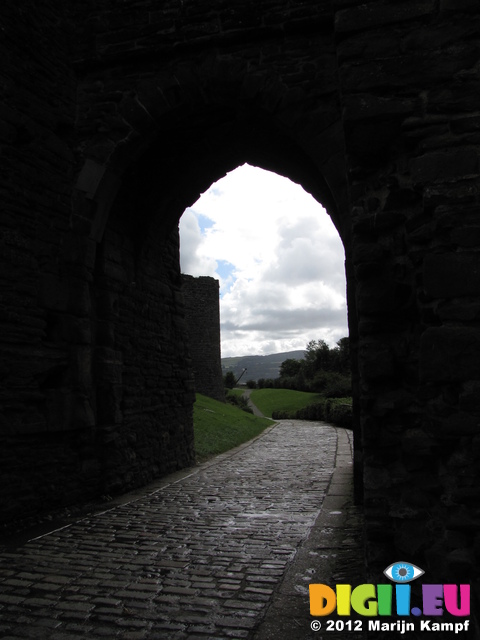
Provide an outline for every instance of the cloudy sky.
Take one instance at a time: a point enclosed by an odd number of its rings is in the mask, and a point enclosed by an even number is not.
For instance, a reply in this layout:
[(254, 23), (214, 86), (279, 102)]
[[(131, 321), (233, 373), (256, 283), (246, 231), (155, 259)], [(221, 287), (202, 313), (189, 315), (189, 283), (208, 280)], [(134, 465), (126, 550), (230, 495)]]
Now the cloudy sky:
[(332, 346), (348, 333), (346, 317), (344, 251), (337, 232), (325, 210), (297, 184), (270, 172), (244, 165), (212, 185), (193, 206), (187, 209), (180, 220), (180, 247), (182, 272), (195, 276), (212, 276), (220, 281), (221, 356), (262, 355), (305, 348), (309, 340), (323, 339)]

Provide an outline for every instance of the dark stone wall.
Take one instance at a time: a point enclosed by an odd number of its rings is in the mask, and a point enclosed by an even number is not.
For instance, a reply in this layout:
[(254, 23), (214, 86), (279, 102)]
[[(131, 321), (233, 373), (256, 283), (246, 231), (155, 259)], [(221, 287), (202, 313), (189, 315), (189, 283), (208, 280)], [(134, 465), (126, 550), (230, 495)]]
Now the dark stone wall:
[[(139, 240), (140, 227), (134, 222), (126, 227), (124, 210), (110, 217), (109, 231), (93, 236), (88, 219), (93, 204), (76, 187), (81, 155), (81, 124), (78, 118), (78, 76), (74, 67), (80, 51), (89, 46), (93, 34), (64, 2), (3, 3), (1, 8), (3, 77), (5, 90), (0, 107), (0, 185), (2, 200), (0, 239), (0, 324), (0, 523), (10, 523), (106, 494), (138, 486), (153, 478), (191, 464), (194, 458), (192, 416), (193, 390), (186, 338), (176, 233), (151, 235)], [(78, 184), (83, 189), (99, 183), (87, 167)]]
[(480, 248), (479, 111), (479, 0), (368, 1), (346, 0), (287, 2), (165, 2), (160, 8), (131, 0), (75, 6), (57, 1), (14, 3), (8, 0), (1, 5), (4, 95), (0, 113), (2, 309), (0, 338), (2, 517), (7, 519), (107, 490), (123, 490), (192, 460), (191, 412), (193, 391), (178, 260), (177, 220), (213, 181), (246, 161), (297, 180), (326, 206), (345, 245), (349, 325), (354, 367), (357, 496), (364, 501), (367, 523), (367, 561), (374, 576), (396, 557), (406, 557), (428, 571), (432, 582), (472, 581), (478, 594), (480, 547), (480, 412), (478, 259)]
[(480, 87), (477, 69), (480, 54), (478, 5), (473, 2), (432, 2), (345, 4), (336, 14), (339, 74), (351, 199), (352, 259), (356, 292), (359, 372), (358, 403), (362, 449), (368, 566), (378, 571), (387, 555), (415, 558), (433, 573), (451, 582), (471, 581), (477, 594), (479, 585), (473, 569), (479, 562), (479, 457), (480, 395), (473, 400), (479, 379), (478, 356), (479, 332), (478, 295), (479, 233), (479, 145), (477, 108), (472, 97)]
[(151, 227), (148, 238), (144, 238), (139, 249), (134, 240), (139, 221), (127, 198), (121, 198), (121, 205), (112, 214), (107, 228), (97, 249), (92, 288), (92, 324), (95, 336), (92, 368), (95, 384), (96, 439), (101, 460), (103, 492), (114, 493), (144, 484), (154, 478), (192, 464), (194, 460), (193, 439), (193, 383), (179, 261), (179, 245), (178, 230), (174, 229), (164, 240)]
[(79, 380), (90, 334), (84, 305), (85, 285), (79, 273), (86, 268), (79, 249), (87, 244), (85, 239), (74, 234), (71, 217), (71, 197), (76, 158), (72, 143), (76, 109), (76, 79), (70, 63), (74, 21), (62, 1), (52, 0), (40, 3), (28, 1), (20, 3), (4, 2), (1, 8), (0, 56), (2, 60), (2, 92), (0, 108), (0, 183), (1, 215), (0, 242), (0, 487), (0, 519), (9, 520), (50, 508), (66, 501), (73, 502), (97, 491), (95, 453), (88, 427), (93, 421), (85, 387)]
[(185, 314), (188, 330), (190, 354), (192, 359), (194, 378), (195, 391), (199, 393), (220, 401), (225, 402), (225, 394), (221, 363), (220, 333), (219, 282), (211, 277), (195, 277), (184, 274), (182, 278), (182, 287), (185, 303)]

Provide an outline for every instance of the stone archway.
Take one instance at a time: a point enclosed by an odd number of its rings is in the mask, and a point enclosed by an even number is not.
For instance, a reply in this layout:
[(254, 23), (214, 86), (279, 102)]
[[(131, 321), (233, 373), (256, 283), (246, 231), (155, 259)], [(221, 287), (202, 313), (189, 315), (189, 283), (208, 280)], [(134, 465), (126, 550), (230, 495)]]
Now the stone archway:
[[(117, 154), (113, 152), (105, 166), (87, 159), (77, 184), (85, 199), (91, 203), (92, 219), (91, 234), (99, 241), (92, 296), (96, 327), (95, 366), (101, 383), (97, 392), (98, 429), (100, 439), (105, 442), (103, 468), (113, 467), (111, 473), (106, 470), (106, 491), (118, 490), (126, 485), (120, 482), (119, 459), (125, 460), (127, 482), (135, 484), (146, 481), (159, 470), (163, 473), (192, 459), (192, 434), (184, 431), (191, 420), (192, 384), (185, 376), (188, 366), (181, 314), (177, 227), (180, 215), (210, 184), (230, 170), (247, 161), (295, 179), (328, 205), (340, 230), (348, 236), (348, 223), (337, 203), (344, 204), (345, 190), (334, 195), (319, 170), (317, 159), (309, 156), (291, 130), (289, 136), (267, 113), (236, 94), (234, 103), (227, 103), (225, 90), (222, 104), (205, 105), (205, 95), (200, 104), (185, 109), (182, 102), (174, 108), (166, 110), (163, 134), (146, 131), (144, 141), (135, 140), (131, 155), (122, 140)], [(178, 416), (165, 418), (165, 405), (185, 408), (181, 429), (164, 438), (158, 425), (178, 422)], [(95, 190), (86, 191), (89, 171), (97, 171), (100, 176)], [(128, 373), (147, 361), (152, 360), (148, 376)], [(149, 445), (144, 447), (148, 460), (138, 453), (137, 440), (142, 432)], [(342, 140), (340, 135), (335, 147), (331, 144), (330, 155), (335, 158), (340, 152)], [(157, 354), (151, 345), (157, 343), (172, 346), (170, 354), (164, 346)], [(341, 178), (330, 171), (330, 182), (340, 184)], [(361, 495), (361, 473), (358, 467), (358, 494)], [(132, 326), (141, 343), (133, 344)], [(152, 333), (152, 325), (157, 319), (162, 323)], [(131, 158), (130, 166), (122, 167), (126, 156)], [(147, 399), (138, 389), (149, 389)], [(169, 372), (161, 384), (161, 371)], [(135, 466), (144, 468), (136, 477)], [(143, 149), (143, 155), (134, 152), (137, 147)], [(150, 404), (157, 408), (150, 410), (144, 408)], [(150, 422), (153, 433), (144, 426)], [(284, 109), (283, 122), (288, 120)]]
[[(131, 401), (120, 390), (130, 386), (130, 373), (150, 379), (150, 358), (135, 372), (123, 324), (129, 300), (137, 311), (135, 318), (154, 341), (145, 286), (140, 297), (133, 283), (159, 281), (165, 293), (165, 339), (158, 352), (172, 368), (171, 402), (143, 403), (146, 414), (164, 411), (170, 421), (177, 406), (182, 444), (188, 443), (186, 398), (190, 392), (179, 352), (181, 307), (176, 291), (174, 227), (181, 212), (215, 177), (244, 160), (293, 178), (326, 206), (345, 244), (351, 338), (359, 361), (356, 391), (364, 486), (368, 564), (376, 575), (396, 556), (408, 557), (440, 582), (477, 580), (478, 559), (479, 404), (478, 209), (480, 198), (478, 151), (478, 0), (400, 0), (396, 3), (343, 0), (269, 3), (268, 11), (260, 3), (168, 2), (160, 9), (130, 0), (69, 6), (53, 0), (46, 10), (29, 1), (29, 21), (13, 1), (1, 6), (9, 40), (4, 55), (9, 107), (1, 111), (3, 212), (1, 238), (7, 313), (2, 318), (3, 436), (4, 518), (95, 495), (104, 479), (105, 450), (114, 447), (107, 481), (120, 488), (114, 465), (130, 464), (129, 487), (163, 470), (145, 458), (146, 441), (116, 428)], [(176, 452), (180, 465), (188, 461), (188, 450), (169, 433), (154, 446)]]

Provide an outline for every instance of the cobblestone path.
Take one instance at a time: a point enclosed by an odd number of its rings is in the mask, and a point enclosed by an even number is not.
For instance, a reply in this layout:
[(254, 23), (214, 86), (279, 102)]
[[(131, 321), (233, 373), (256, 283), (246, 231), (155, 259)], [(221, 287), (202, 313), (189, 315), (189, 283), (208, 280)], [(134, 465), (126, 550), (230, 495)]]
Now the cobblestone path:
[(192, 470), (179, 479), (145, 492), (134, 500), (88, 517), (64, 528), (0, 554), (0, 639), (46, 638), (50, 640), (99, 639), (149, 640), (162, 639), (175, 640), (237, 638), (253, 638), (300, 545), (307, 538), (320, 510), (335, 467), (339, 434), (348, 443), (344, 431), (319, 423), (283, 421), (249, 445)]

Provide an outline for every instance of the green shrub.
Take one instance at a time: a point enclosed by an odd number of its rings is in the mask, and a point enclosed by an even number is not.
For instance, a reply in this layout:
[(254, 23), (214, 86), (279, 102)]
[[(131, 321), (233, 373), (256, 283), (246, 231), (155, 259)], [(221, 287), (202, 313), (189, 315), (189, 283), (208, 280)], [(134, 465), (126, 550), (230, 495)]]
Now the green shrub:
[(253, 410), (248, 406), (248, 400), (243, 395), (228, 393), (226, 396), (226, 402), (241, 409), (242, 410), (247, 412), (253, 414)]
[(352, 391), (351, 378), (350, 376), (346, 376), (338, 373), (333, 372), (328, 374), (325, 388), (323, 393), (328, 398), (343, 398), (351, 396)]
[(262, 378), (258, 380), (257, 385), (259, 389), (266, 388), (274, 388), (275, 386), (275, 380), (270, 378), (266, 379)]
[(272, 412), (272, 419), (292, 419), (329, 422), (337, 426), (352, 429), (352, 410), (350, 398), (341, 398), (335, 399), (325, 398), (325, 399), (314, 403), (295, 411), (289, 410), (277, 410)]

